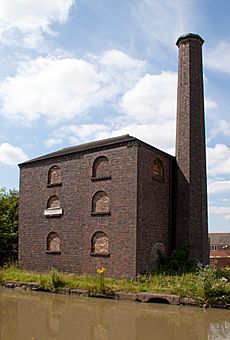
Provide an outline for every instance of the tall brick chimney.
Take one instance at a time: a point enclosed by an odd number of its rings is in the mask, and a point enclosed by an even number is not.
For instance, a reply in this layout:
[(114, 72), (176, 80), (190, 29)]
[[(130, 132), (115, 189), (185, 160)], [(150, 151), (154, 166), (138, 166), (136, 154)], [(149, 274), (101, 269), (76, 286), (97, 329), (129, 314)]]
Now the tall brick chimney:
[(204, 41), (199, 35), (189, 33), (180, 37), (176, 43), (179, 49), (178, 91), (177, 98), (177, 118), (176, 141), (176, 160), (177, 164), (176, 185), (176, 201), (175, 246), (178, 247), (188, 245), (190, 258), (199, 260), (202, 263), (207, 264), (209, 256), (208, 247), (207, 205), (206, 163), (205, 138), (204, 111), (203, 79), (202, 62), (202, 45)]

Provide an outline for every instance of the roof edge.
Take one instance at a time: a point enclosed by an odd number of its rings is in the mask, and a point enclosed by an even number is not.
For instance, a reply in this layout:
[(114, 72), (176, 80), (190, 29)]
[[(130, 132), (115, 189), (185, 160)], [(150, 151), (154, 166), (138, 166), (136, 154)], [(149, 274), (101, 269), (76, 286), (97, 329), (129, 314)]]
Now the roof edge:
[(127, 134), (115, 137), (108, 138), (81, 144), (74, 146), (63, 148), (48, 154), (43, 155), (26, 161), (18, 164), (19, 168), (20, 167), (24, 165), (30, 164), (48, 159), (54, 158), (86, 151), (108, 145), (108, 146), (111, 145), (123, 142), (127, 142), (131, 141), (136, 140), (136, 138)]
[(173, 158), (175, 157), (135, 137), (131, 136), (128, 134), (120, 136), (109, 138), (82, 144), (75, 146), (64, 148), (48, 154), (31, 159), (22, 163), (18, 164), (19, 168), (30, 164), (39, 163), (49, 159), (53, 159), (67, 156), (72, 154), (76, 154), (92, 151), (96, 149), (100, 149), (113, 146), (115, 147), (120, 144), (125, 145), (131, 142), (136, 142), (155, 150), (168, 157)]

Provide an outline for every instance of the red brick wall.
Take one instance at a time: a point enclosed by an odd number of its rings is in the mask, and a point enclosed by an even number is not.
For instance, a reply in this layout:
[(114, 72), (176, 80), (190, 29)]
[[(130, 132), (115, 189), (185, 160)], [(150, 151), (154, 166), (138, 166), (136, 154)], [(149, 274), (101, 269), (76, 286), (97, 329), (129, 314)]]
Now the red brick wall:
[[(137, 242), (137, 273), (141, 273), (146, 271), (150, 271), (153, 269), (151, 255), (152, 248), (156, 242), (160, 242), (164, 244), (166, 249), (167, 254), (170, 250), (171, 223), (172, 219), (171, 212), (171, 169), (173, 157), (168, 156), (153, 148), (146, 147), (143, 145), (139, 147), (138, 154), (138, 219)], [(158, 180), (153, 175), (153, 162), (157, 156), (162, 162), (164, 170), (164, 176), (162, 180)]]
[(225, 258), (225, 257), (220, 258), (210, 257), (210, 264), (216, 267), (217, 268), (219, 268), (230, 267), (230, 258), (228, 257)]
[[(51, 267), (55, 267), (65, 272), (83, 273), (94, 274), (99, 266), (105, 266), (107, 276), (136, 276), (136, 214), (137, 186), (136, 182), (137, 174), (136, 159), (137, 150), (136, 146), (121, 146), (102, 151), (87, 153), (79, 155), (62, 157), (55, 160), (48, 159), (36, 164), (28, 164), (21, 167), (20, 182), (19, 261), (20, 266), (30, 270), (45, 271)], [(97, 257), (90, 255), (91, 249), (91, 238), (96, 231), (101, 231), (107, 234), (109, 241), (109, 249), (110, 257)], [(111, 168), (111, 179), (99, 180), (91, 180), (93, 163), (97, 157), (102, 155), (108, 157)], [(108, 194), (110, 201), (110, 214), (104, 215), (91, 215), (92, 205), (92, 198), (95, 192), (104, 190)], [(44, 211), (47, 206), (48, 198), (56, 194), (60, 200), (63, 213), (62, 217), (44, 217)], [(57, 233), (61, 240), (61, 254), (46, 253), (46, 237), (52, 231)], [(61, 169), (62, 179), (62, 186), (47, 186), (47, 179), (49, 168), (54, 165), (58, 165)]]
[(178, 166), (177, 170), (176, 189), (176, 246), (180, 247), (185, 245), (189, 245), (190, 258), (198, 260), (202, 263), (208, 264), (208, 237), (207, 214), (207, 198), (206, 175), (205, 137), (204, 114), (203, 81), (202, 60), (202, 50), (201, 48), (203, 40), (197, 36), (190, 34), (184, 37), (178, 39), (179, 54), (178, 93), (177, 102), (177, 122), (176, 145), (176, 158)]
[[(90, 214), (84, 214), (83, 234), (87, 236), (84, 238), (83, 257), (83, 269), (89, 273), (94, 273), (97, 267), (105, 264), (109, 275), (122, 276), (122, 275), (135, 276), (135, 266), (136, 256), (135, 254), (136, 222), (136, 147), (125, 147), (111, 150), (106, 153), (102, 152), (98, 154), (107, 156), (110, 162), (111, 174), (111, 179), (100, 181), (88, 181), (91, 172), (86, 172), (82, 173), (82, 180), (85, 184), (83, 187), (83, 207), (88, 205), (88, 209), (91, 209), (91, 198), (95, 192), (101, 190), (105, 191), (110, 199), (109, 205), (111, 215), (101, 216), (90, 216)], [(109, 239), (109, 246), (110, 258), (102, 260), (100, 257), (88, 257), (88, 248), (92, 235), (97, 231), (102, 231), (106, 233)], [(95, 158), (94, 154), (89, 154), (84, 157), (84, 169), (91, 169)]]

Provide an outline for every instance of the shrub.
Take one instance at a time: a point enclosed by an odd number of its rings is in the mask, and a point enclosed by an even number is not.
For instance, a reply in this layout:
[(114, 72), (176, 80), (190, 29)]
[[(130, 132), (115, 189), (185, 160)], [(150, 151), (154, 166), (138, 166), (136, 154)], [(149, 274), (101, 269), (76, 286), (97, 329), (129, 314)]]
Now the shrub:
[(50, 272), (51, 278), (51, 283), (52, 285), (55, 289), (62, 288), (65, 286), (65, 282), (63, 274), (58, 271), (57, 269), (53, 268), (52, 268)]
[(226, 268), (217, 269), (217, 277), (221, 279), (221, 278), (225, 278), (227, 281), (228, 282), (230, 283), (230, 267), (224, 267)]
[(45, 289), (47, 289), (49, 286), (49, 278), (48, 278), (44, 275), (40, 274), (42, 275), (39, 275), (39, 284), (40, 288)]
[(198, 295), (205, 300), (205, 302), (211, 303), (216, 301), (229, 302), (230, 300), (230, 291), (228, 282), (226, 278), (222, 277), (220, 279), (219, 275), (218, 270), (209, 266), (205, 266), (199, 265), (197, 271), (197, 287)]
[(159, 253), (159, 259), (158, 270), (159, 272), (163, 272), (171, 275), (176, 274), (180, 274), (188, 272), (195, 271), (195, 269), (197, 265), (197, 263), (192, 260), (189, 259), (189, 248), (187, 246), (183, 247), (175, 248), (170, 256), (164, 256), (163, 254)]
[(0, 264), (1, 266), (7, 262), (17, 259), (18, 221), (18, 192), (15, 190), (11, 190), (7, 191), (5, 188), (0, 188)]

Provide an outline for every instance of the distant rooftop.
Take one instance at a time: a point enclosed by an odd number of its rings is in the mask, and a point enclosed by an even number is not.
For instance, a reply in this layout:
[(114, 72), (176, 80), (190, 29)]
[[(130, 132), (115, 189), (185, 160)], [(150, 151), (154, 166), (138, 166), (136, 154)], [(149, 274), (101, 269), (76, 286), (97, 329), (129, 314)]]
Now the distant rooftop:
[(210, 244), (214, 244), (221, 245), (230, 244), (230, 233), (209, 233), (210, 243)]

